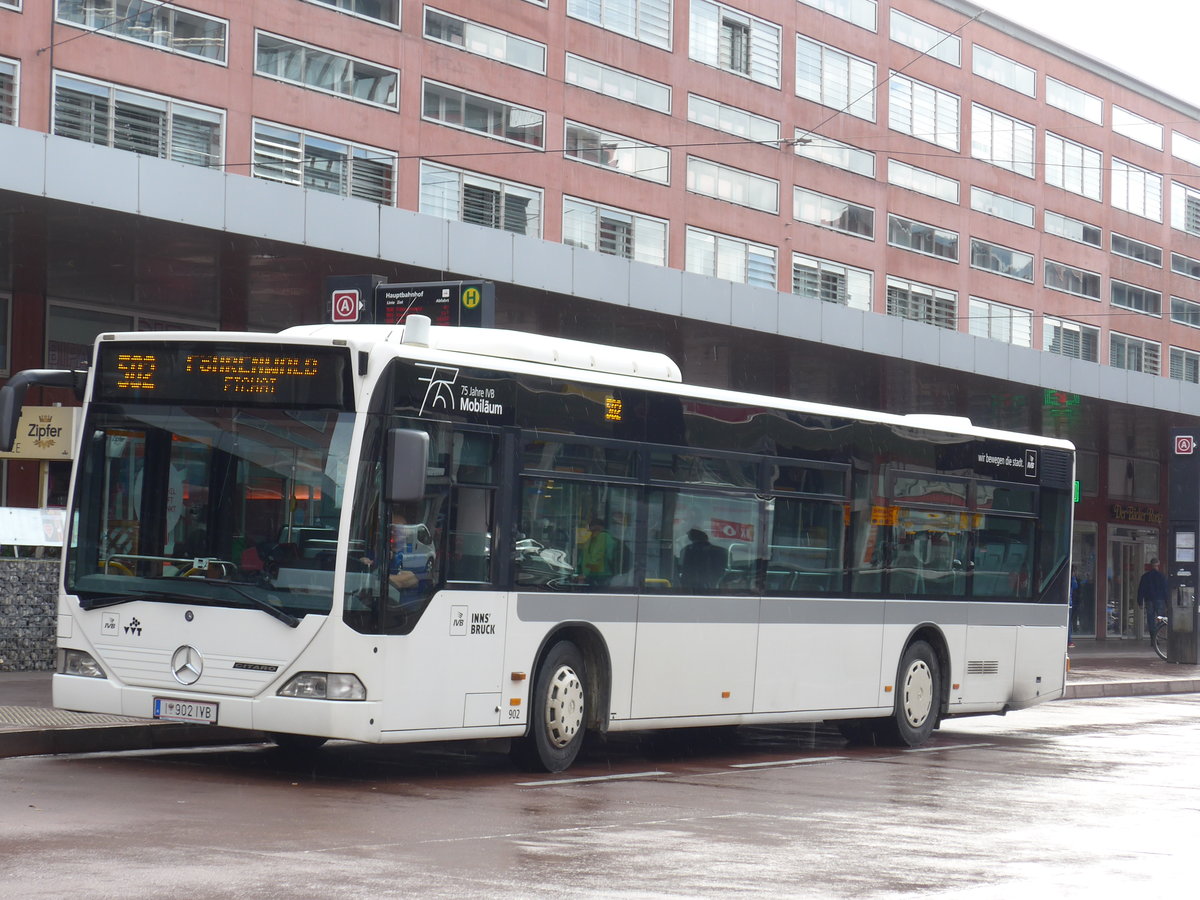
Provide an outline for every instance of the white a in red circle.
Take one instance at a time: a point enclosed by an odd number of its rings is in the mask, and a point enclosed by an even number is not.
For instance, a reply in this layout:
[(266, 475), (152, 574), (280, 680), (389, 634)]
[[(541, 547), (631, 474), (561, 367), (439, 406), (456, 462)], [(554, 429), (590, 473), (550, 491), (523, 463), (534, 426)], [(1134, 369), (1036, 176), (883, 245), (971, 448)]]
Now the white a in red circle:
[(359, 317), (359, 291), (355, 289), (332, 291), (332, 322), (357, 322)]
[(1175, 451), (1176, 455), (1192, 455), (1196, 447), (1196, 441), (1194, 436), (1186, 435), (1177, 435), (1175, 438)]

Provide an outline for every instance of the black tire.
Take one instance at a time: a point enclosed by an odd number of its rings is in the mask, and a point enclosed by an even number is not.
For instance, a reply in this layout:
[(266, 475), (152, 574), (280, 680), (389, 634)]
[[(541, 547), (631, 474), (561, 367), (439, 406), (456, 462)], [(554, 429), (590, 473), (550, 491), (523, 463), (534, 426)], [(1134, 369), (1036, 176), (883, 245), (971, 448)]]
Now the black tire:
[(292, 753), (304, 753), (314, 751), (324, 745), (328, 739), (323, 737), (308, 735), (272, 732), (267, 735), (280, 749)]
[(1169, 629), (1166, 623), (1162, 621), (1155, 629), (1152, 635), (1152, 646), (1159, 658), (1165, 661), (1169, 661)]
[(926, 641), (915, 641), (906, 648), (899, 665), (896, 679), (894, 712), (889, 718), (879, 720), (878, 731), (880, 742), (895, 746), (915, 747), (925, 742), (937, 726), (942, 706), (942, 686), (939, 662), (934, 650)]
[(527, 735), (512, 742), (511, 756), (518, 766), (528, 771), (562, 772), (573, 763), (583, 743), (587, 720), (587, 675), (582, 654), (573, 642), (561, 641), (552, 646), (539, 668), (530, 702)]

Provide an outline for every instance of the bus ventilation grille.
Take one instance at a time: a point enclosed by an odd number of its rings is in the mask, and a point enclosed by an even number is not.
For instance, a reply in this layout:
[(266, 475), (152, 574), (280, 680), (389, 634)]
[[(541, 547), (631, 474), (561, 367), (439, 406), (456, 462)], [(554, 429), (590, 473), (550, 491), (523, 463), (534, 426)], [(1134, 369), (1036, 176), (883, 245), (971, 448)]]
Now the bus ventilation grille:
[(991, 675), (998, 674), (999, 670), (999, 662), (994, 660), (973, 660), (967, 662), (967, 673), (970, 675)]
[(1067, 488), (1071, 486), (1071, 454), (1057, 449), (1043, 448), (1041, 452), (1040, 475), (1040, 482), (1043, 486), (1061, 488)]

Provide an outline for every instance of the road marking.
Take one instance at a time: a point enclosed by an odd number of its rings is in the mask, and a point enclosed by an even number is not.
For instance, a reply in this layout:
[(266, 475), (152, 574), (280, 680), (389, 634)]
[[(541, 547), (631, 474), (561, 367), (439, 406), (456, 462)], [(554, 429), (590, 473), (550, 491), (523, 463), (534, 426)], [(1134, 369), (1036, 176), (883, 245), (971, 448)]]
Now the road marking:
[(735, 764), (731, 764), (731, 768), (741, 768), (739, 769), (765, 767), (801, 765), (828, 762), (848, 759), (847, 757), (839, 756), (824, 756), (820, 757), (800, 758), (787, 760), (766, 762)]
[(992, 743), (983, 742), (979, 743), (934, 746), (915, 748), (909, 748), (901, 752), (910, 753), (935, 752), (937, 751), (978, 748), (982, 748), (994, 746)]
[(529, 787), (541, 787), (571, 784), (589, 783), (669, 775), (671, 773), (660, 771), (650, 771), (645, 772), (574, 778), (532, 782), (517, 782), (516, 786)]

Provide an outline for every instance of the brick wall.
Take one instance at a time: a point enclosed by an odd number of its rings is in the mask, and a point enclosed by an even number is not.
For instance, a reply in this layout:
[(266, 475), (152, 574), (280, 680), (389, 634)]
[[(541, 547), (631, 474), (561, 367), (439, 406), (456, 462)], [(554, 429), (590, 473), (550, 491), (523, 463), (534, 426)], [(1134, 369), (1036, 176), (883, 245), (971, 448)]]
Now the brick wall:
[(55, 664), (56, 602), (60, 562), (56, 559), (1, 558), (0, 563), (0, 671), (31, 671), (53, 669)]

